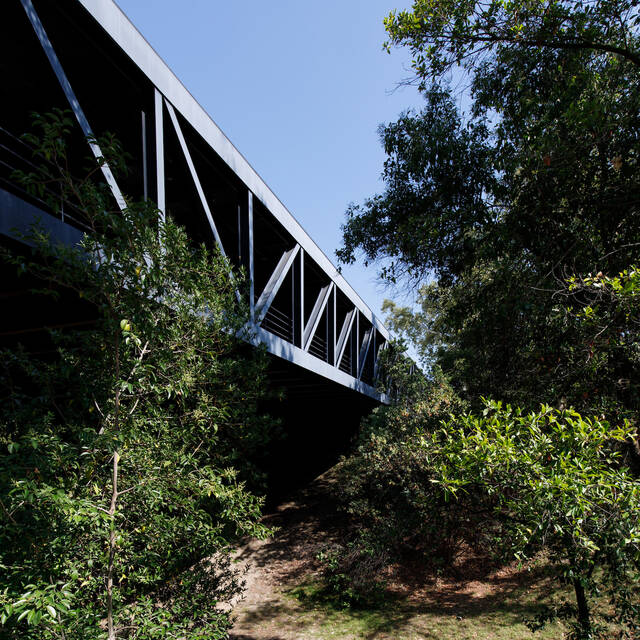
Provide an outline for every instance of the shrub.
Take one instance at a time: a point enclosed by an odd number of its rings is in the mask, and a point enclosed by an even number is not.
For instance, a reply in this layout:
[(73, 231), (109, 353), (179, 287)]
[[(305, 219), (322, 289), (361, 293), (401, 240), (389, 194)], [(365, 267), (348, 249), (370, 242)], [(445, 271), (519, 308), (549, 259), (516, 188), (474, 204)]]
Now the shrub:
[[(36, 228), (28, 239), (35, 247), (33, 255), (4, 255), (23, 273), (41, 283), (40, 293), (69, 298), (84, 314), (81, 325), (52, 333), (49, 352), (43, 356), (17, 346), (0, 356), (0, 493), (1, 637), (46, 640), (107, 638), (226, 638), (231, 614), (219, 607), (241, 591), (241, 581), (229, 560), (232, 543), (241, 535), (265, 536), (268, 530), (259, 523), (261, 500), (246, 487), (253, 470), (243, 461), (267, 440), (271, 422), (258, 414), (257, 403), (264, 393), (264, 363), (260, 354), (244, 354), (238, 337), (247, 318), (236, 292), (242, 281), (220, 254), (191, 246), (185, 232), (169, 220), (163, 221), (150, 203), (129, 204), (127, 210), (113, 212), (109, 193), (89, 177), (78, 182), (67, 172), (65, 137), (70, 123), (61, 113), (39, 119), (44, 133), (37, 152), (52, 162), (24, 180), (34, 189), (46, 181), (55, 184), (63, 202), (72, 201), (84, 214), (92, 230), (77, 248), (55, 246)], [(101, 141), (105, 157), (111, 160), (118, 150)]]

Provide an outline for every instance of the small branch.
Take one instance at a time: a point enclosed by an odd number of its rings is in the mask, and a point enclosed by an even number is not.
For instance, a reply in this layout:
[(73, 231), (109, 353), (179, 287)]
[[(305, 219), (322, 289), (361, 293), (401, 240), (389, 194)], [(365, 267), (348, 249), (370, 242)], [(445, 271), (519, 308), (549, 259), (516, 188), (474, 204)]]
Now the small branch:
[[(116, 634), (113, 622), (113, 578), (116, 548), (116, 532), (115, 523), (112, 519), (109, 538), (109, 558), (107, 576), (107, 614), (108, 640), (116, 640)], [(112, 480), (112, 493), (110, 507), (107, 513), (114, 519), (118, 496), (118, 467), (120, 456), (116, 450), (113, 457)]]
[(140, 398), (138, 397), (135, 402), (133, 406), (129, 412), (128, 413), (129, 418), (134, 412), (138, 405)]
[(117, 495), (118, 498), (123, 495), (139, 487), (141, 485), (135, 485), (133, 486), (128, 488), (124, 490), (118, 492)]
[(95, 398), (93, 398), (94, 405), (99, 413), (104, 420), (105, 418), (105, 417), (97, 402)]
[(0, 498), (0, 506), (5, 514), (12, 523), (13, 524), (17, 526), (18, 524), (6, 507), (3, 501)]
[(195, 449), (192, 454), (194, 457), (195, 455), (201, 447), (204, 441), (200, 441), (200, 442)]
[(470, 40), (472, 43), (474, 39), (478, 43), (523, 45), (527, 47), (546, 48), (557, 50), (592, 50), (610, 53), (619, 55), (636, 66), (640, 66), (640, 55), (627, 49), (610, 44), (585, 40), (564, 41), (560, 40), (552, 41), (541, 38), (538, 40), (533, 39), (517, 38), (510, 35), (486, 33)]

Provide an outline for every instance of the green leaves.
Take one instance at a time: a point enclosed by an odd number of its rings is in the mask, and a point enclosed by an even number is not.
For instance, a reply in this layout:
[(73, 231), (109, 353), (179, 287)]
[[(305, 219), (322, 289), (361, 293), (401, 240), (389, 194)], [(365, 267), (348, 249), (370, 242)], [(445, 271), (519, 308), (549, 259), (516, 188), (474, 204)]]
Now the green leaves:
[(29, 584), (23, 587), (27, 590), (20, 594), (19, 599), (13, 602), (8, 601), (9, 594), (7, 588), (0, 595), (0, 605), (2, 609), (0, 616), (0, 625), (4, 626), (14, 620), (18, 622), (24, 620), (27, 625), (35, 627), (39, 625), (54, 630), (65, 630), (63, 622), (72, 606), (73, 598), (68, 584), (59, 583), (40, 587), (34, 584)]
[[(540, 0), (415, 0), (411, 10), (393, 12), (385, 21), (390, 45), (409, 46), (417, 83), (428, 104), (420, 114), (403, 114), (380, 132), (387, 159), (383, 170), (384, 192), (348, 209), (340, 258), (351, 262), (361, 250), (368, 262), (382, 260), (381, 276), (394, 283), (405, 276), (420, 286), (413, 310), (386, 303), (393, 328), (414, 344), (434, 375), (442, 371), (455, 391), (477, 410), (469, 415), (458, 410), (439, 427), (433, 424), (429, 393), (378, 414), (366, 424), (357, 453), (345, 463), (347, 504), (360, 521), (393, 548), (398, 542), (438, 552), (448, 564), (459, 549), (488, 549), (525, 560), (543, 551), (558, 578), (573, 584), (577, 604), (542, 614), (539, 624), (560, 614), (573, 620), (575, 638), (595, 638), (589, 607), (596, 595), (607, 592), (622, 629), (637, 629), (639, 565), (639, 484), (628, 468), (640, 469), (636, 428), (640, 412), (637, 284), (634, 265), (638, 247), (640, 68), (637, 2)], [(480, 401), (482, 395), (500, 398), (512, 404)], [(465, 92), (449, 90), (449, 77)], [(553, 405), (535, 409), (543, 399)]]
[(573, 410), (560, 411), (544, 405), (537, 413), (524, 414), (498, 402), (486, 402), (482, 417), (469, 414), (454, 417), (439, 430), (422, 438), (422, 444), (435, 480), (434, 485), (449, 500), (466, 502), (466, 496), (486, 503), (492, 516), (483, 525), (493, 529), (505, 555), (531, 560), (543, 550), (560, 578), (568, 566), (589, 595), (593, 596), (603, 588), (609, 590), (614, 603), (629, 612), (634, 596), (626, 591), (627, 576), (638, 576), (640, 549), (640, 483), (622, 464), (621, 445), (638, 436), (631, 424), (612, 425), (604, 421), (584, 418)]
[(432, 271), (445, 278), (455, 278), (465, 264), (470, 251), (485, 238), (480, 224), (492, 217), (482, 193), (489, 193), (495, 180), (489, 161), (488, 130), (482, 123), (464, 126), (448, 93), (436, 86), (426, 94), (427, 104), (420, 114), (404, 113), (397, 122), (380, 128), (380, 137), (387, 156), (382, 177), (386, 186), (385, 192), (368, 200), (361, 206), (352, 206), (347, 212), (347, 220), (343, 228), (344, 246), (336, 253), (342, 261), (349, 262), (354, 260), (356, 250), (363, 250), (368, 261), (387, 260), (385, 275), (391, 281), (406, 272), (419, 279)]
[(616, 55), (632, 64), (640, 65), (637, 26), (639, 17), (637, 5), (633, 0), (600, 0), (594, 3), (559, 0), (527, 0), (478, 2), (474, 0), (467, 0), (463, 2), (423, 0), (415, 0), (411, 10), (394, 11), (384, 21), (390, 41), (385, 45), (388, 50), (391, 45), (408, 46), (413, 54), (413, 67), (422, 86), (426, 86), (430, 77), (443, 75), (456, 66), (472, 69), (480, 66), (482, 58), (497, 51), (532, 48), (559, 50), (592, 50), (601, 55), (608, 53)]
[[(619, 273), (635, 261), (640, 230), (636, 209), (640, 199), (637, 131), (640, 127), (640, 66), (635, 61), (638, 51), (637, 2), (493, 1), (487, 3), (417, 0), (411, 10), (395, 12), (385, 20), (391, 44), (409, 47), (414, 55), (416, 77), (427, 103), (419, 114), (401, 114), (397, 121), (381, 128), (381, 140), (387, 157), (382, 174), (384, 191), (348, 209), (339, 259), (349, 262), (362, 252), (367, 263), (381, 261), (380, 275), (394, 284), (408, 276), (412, 287), (420, 285), (415, 318), (395, 316), (405, 337), (418, 345), (428, 363), (441, 367), (458, 392), (474, 403), (484, 393), (530, 409), (543, 398), (555, 404), (570, 404), (589, 414), (633, 418), (640, 409), (640, 394), (632, 381), (639, 377), (636, 349), (608, 348), (577, 316), (593, 295), (573, 295), (568, 309), (564, 282), (570, 274)], [(607, 332), (611, 343), (620, 342), (620, 332)], [(618, 380), (631, 381), (628, 387), (617, 384)]]
[[(35, 256), (12, 256), (10, 261), (63, 296), (82, 296), (87, 323), (51, 334), (46, 358), (17, 346), (0, 354), (0, 545), (2, 626), (0, 637), (53, 640), (62, 630), (67, 638), (102, 639), (110, 600), (115, 628), (139, 639), (173, 637), (198, 639), (224, 637), (231, 617), (215, 606), (238, 595), (242, 583), (228, 560), (231, 546), (242, 535), (264, 536), (269, 530), (259, 523), (262, 500), (253, 492), (261, 489), (252, 461), (268, 439), (274, 422), (257, 412), (265, 363), (261, 352), (242, 353), (235, 333), (245, 324), (247, 310), (235, 297), (241, 280), (224, 257), (203, 247), (193, 249), (184, 231), (170, 221), (162, 222), (151, 203), (130, 203), (125, 212), (111, 211), (109, 196), (89, 179), (78, 182), (67, 173), (63, 145), (50, 152), (59, 173), (39, 174), (29, 179), (61, 180), (61, 190), (80, 208), (92, 232), (85, 237), (81, 251), (51, 246), (45, 236), (34, 233)], [(41, 144), (48, 145), (51, 132), (65, 133), (56, 119)], [(113, 583), (110, 596), (105, 590), (110, 578)]]

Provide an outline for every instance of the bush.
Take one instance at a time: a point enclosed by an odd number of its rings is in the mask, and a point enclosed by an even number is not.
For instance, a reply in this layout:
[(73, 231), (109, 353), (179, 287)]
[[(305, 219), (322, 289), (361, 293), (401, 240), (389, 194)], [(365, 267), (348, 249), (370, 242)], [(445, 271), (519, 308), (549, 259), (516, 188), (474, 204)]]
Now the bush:
[[(65, 297), (84, 310), (83, 325), (52, 333), (49, 351), (43, 357), (18, 346), (0, 355), (0, 500), (1, 638), (88, 640), (95, 638), (224, 638), (230, 625), (230, 613), (218, 607), (241, 592), (241, 580), (229, 560), (232, 543), (242, 535), (265, 536), (268, 530), (259, 523), (261, 500), (246, 487), (254, 471), (244, 460), (265, 444), (272, 422), (257, 413), (257, 403), (264, 393), (264, 362), (260, 353), (244, 354), (238, 337), (247, 319), (236, 293), (242, 282), (220, 254), (191, 246), (185, 232), (170, 221), (163, 222), (150, 204), (130, 204), (124, 212), (112, 212), (110, 194), (89, 178), (78, 182), (67, 173), (65, 138), (70, 123), (63, 114), (39, 119), (44, 133), (37, 151), (52, 162), (24, 180), (34, 189), (45, 181), (54, 183), (64, 203), (71, 201), (84, 212), (92, 230), (79, 249), (55, 246), (36, 228), (31, 235), (34, 256), (4, 255), (23, 273), (41, 283), (40, 293)], [(102, 149), (114, 167), (118, 151), (101, 140)]]
[[(584, 418), (573, 410), (557, 410), (547, 406), (528, 414), (496, 402), (486, 402), (482, 415), (461, 413), (434, 427), (429, 414), (421, 416), (396, 408), (384, 410), (367, 423), (366, 438), (354, 456), (344, 463), (344, 494), (350, 512), (357, 518), (361, 529), (390, 549), (420, 549), (450, 564), (457, 552), (490, 548), (502, 561), (530, 561), (542, 553), (557, 580), (575, 590), (575, 604), (556, 609), (549, 607), (531, 626), (538, 629), (544, 622), (561, 616), (572, 628), (569, 637), (584, 640), (601, 637), (602, 622), (615, 622), (622, 633), (632, 634), (640, 628), (640, 482), (624, 463), (622, 444), (637, 436), (630, 424), (615, 426), (603, 420)], [(606, 594), (613, 612), (599, 610), (599, 600)]]
[[(340, 468), (339, 497), (344, 508), (354, 520), (354, 529), (370, 531), (391, 559), (404, 549), (422, 550), (427, 558), (449, 565), (460, 551), (462, 543), (476, 545), (480, 544), (468, 505), (460, 505), (459, 509), (449, 504), (444, 508), (442, 495), (433, 491), (433, 470), (428, 463), (422, 446), (424, 434), (437, 429), (441, 421), (450, 417), (451, 413), (461, 411), (464, 406), (443, 378), (439, 377), (430, 381), (421, 379), (417, 393), (414, 383), (411, 394), (400, 397), (395, 405), (377, 408), (363, 423), (354, 454), (342, 461)], [(433, 512), (441, 514), (437, 521), (432, 518)]]
[(321, 575), (325, 586), (320, 595), (340, 608), (374, 608), (380, 606), (385, 600), (386, 582), (380, 573), (388, 566), (389, 557), (387, 551), (375, 540), (363, 535), (352, 541), (327, 547), (316, 556), (322, 567)]

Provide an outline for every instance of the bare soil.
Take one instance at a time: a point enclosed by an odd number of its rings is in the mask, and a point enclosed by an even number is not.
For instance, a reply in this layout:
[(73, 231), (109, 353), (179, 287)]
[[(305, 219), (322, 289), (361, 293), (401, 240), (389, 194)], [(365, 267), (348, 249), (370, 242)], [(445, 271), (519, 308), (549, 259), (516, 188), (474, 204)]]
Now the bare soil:
[(245, 574), (246, 591), (243, 598), (234, 609), (237, 619), (229, 638), (237, 640), (301, 640), (304, 636), (288, 634), (283, 628), (283, 623), (295, 623), (296, 616), (304, 612), (292, 599), (285, 596), (285, 591), (317, 575), (316, 554), (325, 546), (336, 540), (343, 521), (332, 498), (331, 485), (335, 480), (330, 471), (318, 478), (292, 498), (281, 503), (273, 513), (265, 515), (262, 522), (277, 529), (275, 536), (263, 541), (251, 540), (237, 552), (236, 559)]

